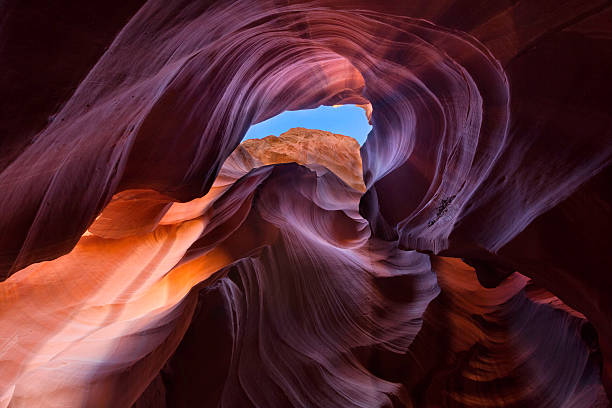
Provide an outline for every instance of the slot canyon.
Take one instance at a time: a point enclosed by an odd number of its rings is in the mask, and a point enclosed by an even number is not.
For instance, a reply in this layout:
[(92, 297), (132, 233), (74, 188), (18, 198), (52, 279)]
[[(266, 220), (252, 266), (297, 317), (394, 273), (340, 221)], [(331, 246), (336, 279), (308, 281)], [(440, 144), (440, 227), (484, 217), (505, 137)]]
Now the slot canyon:
[[(612, 0), (234, 0), (93, 0), (81, 1), (5, 0), (0, 7), (0, 408), (61, 407), (260, 407), (551, 407), (609, 407), (612, 391)], [(281, 134), (242, 141), (249, 127), (288, 111), (349, 104), (361, 107), (372, 128), (362, 146), (350, 136), (296, 126)]]

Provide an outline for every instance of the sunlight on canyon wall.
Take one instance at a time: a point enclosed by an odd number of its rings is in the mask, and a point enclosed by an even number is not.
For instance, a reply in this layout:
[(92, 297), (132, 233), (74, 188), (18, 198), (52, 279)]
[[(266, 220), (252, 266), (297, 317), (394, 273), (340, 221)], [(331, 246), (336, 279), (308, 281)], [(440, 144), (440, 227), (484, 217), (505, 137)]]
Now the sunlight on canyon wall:
[[(496, 1), (475, 5), (467, 1), (190, 1), (136, 0), (49, 5), (11, 0), (2, 4), (0, 93), (0, 407), (290, 407), (606, 407), (612, 394), (611, 260), (612, 186), (612, 8), (607, 1), (572, 1), (564, 3)], [(347, 104), (363, 106), (373, 128), (363, 146), (349, 136), (296, 127), (280, 135), (240, 142), (250, 126), (286, 111)]]

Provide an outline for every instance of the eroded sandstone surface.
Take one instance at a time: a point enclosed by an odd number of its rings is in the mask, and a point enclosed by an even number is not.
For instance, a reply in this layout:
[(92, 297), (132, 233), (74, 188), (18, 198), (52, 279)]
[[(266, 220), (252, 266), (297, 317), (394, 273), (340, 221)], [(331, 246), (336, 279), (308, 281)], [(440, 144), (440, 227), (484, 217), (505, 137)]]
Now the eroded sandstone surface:
[(365, 192), (361, 159), (358, 142), (351, 137), (320, 130), (316, 130), (301, 128), (293, 128), (277, 137), (273, 135), (260, 139), (244, 140), (233, 154), (237, 154), (243, 148), (253, 157), (257, 159), (262, 165), (294, 162), (307, 166), (317, 165), (326, 167), (338, 176), (350, 186), (361, 192)]
[[(0, 129), (0, 407), (182, 407), (205, 406), (242, 407), (605, 407), (612, 393), (612, 265), (610, 255), (612, 223), (612, 7), (609, 1), (530, 2), (409, 1), (169, 1), (85, 2), (81, 4), (10, 1), (0, 4)], [(345, 103), (364, 105), (373, 128), (363, 146), (328, 132), (296, 132), (239, 145), (248, 127), (284, 111)]]

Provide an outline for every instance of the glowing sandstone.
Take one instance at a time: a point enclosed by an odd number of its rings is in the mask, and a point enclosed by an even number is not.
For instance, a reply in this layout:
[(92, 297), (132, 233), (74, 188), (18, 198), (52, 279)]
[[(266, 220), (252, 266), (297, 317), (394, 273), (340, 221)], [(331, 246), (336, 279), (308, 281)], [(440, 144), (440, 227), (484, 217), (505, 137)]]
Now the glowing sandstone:
[[(611, 259), (612, 95), (612, 8), (604, 1), (539, 2), (487, 2), (476, 7), (464, 1), (287, 1), (178, 2), (161, 0), (45, 5), (10, 0), (2, 4), (0, 110), (0, 400), (4, 406), (205, 406), (312, 407), (429, 406), (578, 407), (607, 406), (612, 390)], [(286, 110), (347, 103), (371, 106), (372, 131), (360, 152), (366, 191), (363, 195), (322, 166), (289, 164), (264, 166), (230, 157), (249, 126)]]
[(350, 186), (361, 192), (366, 192), (363, 180), (361, 158), (359, 154), (359, 146), (356, 140), (347, 136), (332, 133), (324, 131), (301, 128), (293, 128), (277, 137), (271, 136), (261, 139), (252, 139), (244, 141), (238, 148), (234, 155), (244, 149), (253, 157), (264, 165), (271, 164), (294, 162), (304, 165), (321, 165), (332, 171)]

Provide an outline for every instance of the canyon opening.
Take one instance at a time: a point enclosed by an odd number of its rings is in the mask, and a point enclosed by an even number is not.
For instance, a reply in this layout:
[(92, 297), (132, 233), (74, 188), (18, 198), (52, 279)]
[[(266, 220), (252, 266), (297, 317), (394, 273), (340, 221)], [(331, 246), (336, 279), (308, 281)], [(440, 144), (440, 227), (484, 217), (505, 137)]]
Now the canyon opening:
[(612, 246), (612, 8), (609, 2), (490, 1), (476, 6), (468, 1), (145, 0), (58, 2), (7, 0), (0, 5), (3, 22), (0, 32), (0, 360), (0, 407), (343, 407), (565, 407), (608, 407), (612, 393), (612, 265), (609, 254)]

